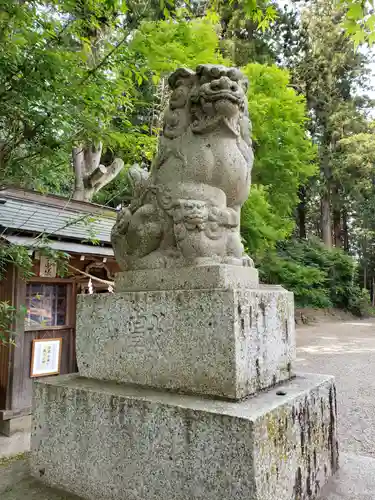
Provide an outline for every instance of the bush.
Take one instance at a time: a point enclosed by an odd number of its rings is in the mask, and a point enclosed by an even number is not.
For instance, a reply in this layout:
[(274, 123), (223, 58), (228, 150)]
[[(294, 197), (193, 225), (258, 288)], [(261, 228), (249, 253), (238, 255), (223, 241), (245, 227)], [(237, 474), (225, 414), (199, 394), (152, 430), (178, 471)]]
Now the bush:
[(260, 277), (262, 281), (270, 284), (278, 284), (282, 285), (287, 289), (294, 292), (295, 300), (297, 306), (302, 307), (327, 308), (332, 307), (332, 303), (329, 294), (327, 283), (327, 277), (325, 273), (319, 269), (311, 266), (307, 266), (288, 258), (282, 257), (273, 251), (269, 251), (261, 260), (259, 269), (260, 273)]
[(358, 266), (355, 260), (340, 249), (328, 249), (318, 240), (290, 240), (277, 243), (276, 251), (268, 251), (258, 261), (261, 279), (267, 283), (280, 284), (294, 292), (296, 305), (300, 307), (309, 307), (322, 308), (335, 307), (348, 310), (354, 314), (361, 316), (368, 315), (371, 309), (369, 293), (358, 286), (357, 277)]
[(358, 285), (357, 290), (353, 290), (354, 293), (351, 296), (349, 300), (349, 310), (354, 314), (360, 317), (368, 317), (373, 315), (373, 311), (372, 309), (369, 291), (366, 289), (361, 289)]

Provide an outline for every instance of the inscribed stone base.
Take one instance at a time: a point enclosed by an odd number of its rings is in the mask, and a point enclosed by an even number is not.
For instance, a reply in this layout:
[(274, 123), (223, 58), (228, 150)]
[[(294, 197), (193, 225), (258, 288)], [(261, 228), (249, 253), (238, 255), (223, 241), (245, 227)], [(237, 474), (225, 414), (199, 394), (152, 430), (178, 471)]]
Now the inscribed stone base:
[(224, 290), (185, 290), (128, 292), (79, 296), (77, 305), (76, 346), (79, 371), (83, 377), (120, 382), (197, 394), (206, 394), (231, 399), (239, 399), (268, 388), (291, 378), (295, 356), (295, 328), (293, 294), (281, 288), (262, 286), (254, 289)]
[(84, 379), (76, 375), (69, 375), (35, 382), (31, 464), (32, 474), (48, 485), (58, 487), (89, 500), (268, 500), (315, 499), (321, 488), (338, 467), (338, 457), (336, 431), (336, 394), (333, 378), (319, 375), (301, 375), (282, 386), (241, 402), (228, 402), (193, 396), (183, 396), (135, 387)]

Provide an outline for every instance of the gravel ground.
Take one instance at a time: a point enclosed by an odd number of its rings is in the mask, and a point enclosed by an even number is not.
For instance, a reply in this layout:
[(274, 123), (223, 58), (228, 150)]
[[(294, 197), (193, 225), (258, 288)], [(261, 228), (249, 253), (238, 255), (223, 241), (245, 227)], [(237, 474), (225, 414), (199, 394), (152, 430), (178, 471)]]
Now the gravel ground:
[(342, 323), (327, 323), (298, 329), (297, 339), (298, 355), (296, 369), (301, 371), (335, 375), (336, 379), (339, 410), (338, 428), (341, 451), (363, 455), (370, 457), (375, 457), (375, 321), (358, 321)]
[(6, 436), (0, 435), (0, 462), (2, 458), (11, 456), (15, 455), (29, 451), (30, 447), (30, 431), (23, 432), (17, 432), (10, 438)]

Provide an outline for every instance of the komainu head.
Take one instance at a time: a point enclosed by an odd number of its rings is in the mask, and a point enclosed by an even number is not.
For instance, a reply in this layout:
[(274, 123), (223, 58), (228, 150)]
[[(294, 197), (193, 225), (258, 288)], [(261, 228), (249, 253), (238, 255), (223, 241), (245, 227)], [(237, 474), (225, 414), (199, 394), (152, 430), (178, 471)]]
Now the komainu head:
[(248, 116), (246, 92), (248, 87), (248, 81), (238, 69), (217, 65), (204, 64), (198, 66), (195, 72), (182, 68), (175, 71), (168, 80), (172, 92), (169, 106), (165, 114), (165, 121), (163, 135), (167, 138), (173, 139), (180, 136), (190, 128), (194, 134), (208, 133), (221, 127), (228, 132), (241, 137), (249, 144), (250, 126)]

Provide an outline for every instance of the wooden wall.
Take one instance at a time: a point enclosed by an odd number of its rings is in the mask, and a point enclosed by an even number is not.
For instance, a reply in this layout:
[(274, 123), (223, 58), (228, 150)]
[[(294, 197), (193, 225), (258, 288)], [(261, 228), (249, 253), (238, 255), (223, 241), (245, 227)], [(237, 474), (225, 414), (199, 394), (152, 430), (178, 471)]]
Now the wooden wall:
[[(54, 327), (25, 329), (23, 318), (19, 320), (15, 324), (16, 337), (16, 347), (6, 346), (0, 346), (0, 420), (30, 413), (32, 404), (32, 381), (30, 374), (32, 343), (33, 339), (56, 338), (62, 338), (61, 375), (77, 371), (75, 349), (75, 334), (76, 296), (78, 289), (87, 284), (88, 278), (79, 273), (70, 270), (69, 276), (65, 278), (47, 278), (39, 277), (39, 261), (35, 259), (33, 271), (36, 275), (28, 282), (45, 283), (64, 283), (68, 285), (67, 318), (65, 327)], [(5, 279), (0, 282), (0, 300), (7, 300), (17, 308), (25, 304), (26, 283), (18, 278), (15, 268), (9, 268)], [(85, 271), (89, 265), (95, 264), (104, 270), (103, 278), (107, 279), (107, 270), (110, 274), (109, 281), (119, 269), (115, 261), (111, 258), (103, 264), (103, 258), (86, 255), (83, 261), (80, 255), (72, 256), (69, 262), (75, 268)]]

